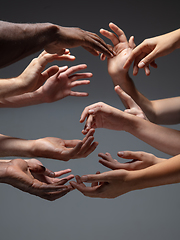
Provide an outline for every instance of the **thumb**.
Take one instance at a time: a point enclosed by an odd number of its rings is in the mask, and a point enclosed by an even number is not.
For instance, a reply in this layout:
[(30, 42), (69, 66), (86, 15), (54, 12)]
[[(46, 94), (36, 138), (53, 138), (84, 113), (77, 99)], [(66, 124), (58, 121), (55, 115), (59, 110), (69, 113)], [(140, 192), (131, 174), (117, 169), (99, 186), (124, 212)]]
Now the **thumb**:
[(132, 98), (125, 92), (123, 91), (119, 85), (117, 85), (116, 87), (115, 85), (115, 90), (116, 92), (122, 100), (124, 100), (126, 107), (126, 108), (130, 108), (128, 109), (135, 107), (136, 105), (136, 104)]

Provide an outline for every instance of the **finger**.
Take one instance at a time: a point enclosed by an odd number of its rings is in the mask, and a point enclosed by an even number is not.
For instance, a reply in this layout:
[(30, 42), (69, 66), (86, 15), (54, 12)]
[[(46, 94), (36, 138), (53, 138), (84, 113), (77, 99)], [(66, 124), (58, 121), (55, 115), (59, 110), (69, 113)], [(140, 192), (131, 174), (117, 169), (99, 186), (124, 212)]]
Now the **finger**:
[(80, 81), (75, 81), (71, 83), (71, 88), (72, 88), (83, 85), (87, 85), (91, 82), (88, 80), (82, 80)]
[(77, 58), (75, 56), (67, 54), (64, 54), (60, 56), (58, 60), (64, 60), (69, 61), (73, 61)]
[(63, 175), (71, 172), (73, 170), (69, 169), (64, 169), (66, 170), (62, 170), (60, 171), (54, 172), (55, 176), (55, 178), (59, 177)]
[(130, 48), (134, 49), (136, 46), (135, 42), (134, 41), (134, 36), (131, 36), (129, 40), (129, 44)]
[(128, 69), (131, 65), (134, 60), (142, 53), (142, 47), (143, 47), (142, 43), (135, 48), (133, 50), (126, 61), (123, 67), (124, 69)]
[(141, 60), (138, 65), (139, 68), (144, 68), (144, 67), (149, 65), (151, 62), (155, 60), (155, 56), (154, 58), (155, 54), (155, 50), (153, 50), (153, 51), (149, 53), (146, 57), (142, 58), (141, 59)]
[(80, 150), (83, 144), (81, 140), (78, 144), (77, 142), (77, 145), (73, 148), (67, 150), (63, 150), (62, 153), (62, 155), (64, 155), (63, 159), (64, 161), (68, 161), (68, 160), (73, 158), (73, 156), (75, 156)]
[(137, 106), (137, 105), (133, 99), (125, 92), (123, 91), (119, 85), (117, 85), (116, 87), (115, 85), (115, 90), (116, 92), (119, 96), (121, 98), (124, 100), (127, 106), (127, 108), (132, 108)]
[(139, 65), (138, 65), (141, 60), (145, 55), (146, 54), (142, 52), (142, 53), (137, 56), (134, 61), (133, 74), (133, 75), (137, 75), (137, 74), (139, 70)]
[(82, 47), (93, 55), (96, 56), (100, 55), (99, 54), (99, 51), (96, 50), (90, 47), (84, 46)]
[(94, 75), (91, 73), (77, 73), (69, 77), (69, 78), (72, 82), (77, 80), (86, 78), (90, 78)]
[(87, 92), (77, 92), (71, 91), (69, 95), (69, 96), (78, 97), (85, 97), (89, 95)]
[(98, 35), (94, 34), (93, 34), (89, 32), (89, 45), (87, 46), (82, 46), (86, 48), (86, 47), (90, 47), (89, 51), (90, 50), (93, 49), (97, 52), (96, 53), (102, 52), (100, 53), (103, 53), (109, 58), (114, 56), (114, 52), (109, 47)]
[(86, 147), (87, 149), (84, 153), (82, 157), (86, 157), (92, 153), (97, 147), (99, 143), (98, 142), (94, 142), (88, 147)]
[[(94, 187), (99, 185), (99, 183), (97, 182), (93, 182), (91, 185), (91, 187)], [(97, 171), (96, 174), (100, 174), (100, 171)]]
[(80, 65), (73, 66), (69, 68), (66, 72), (67, 75), (69, 76), (75, 73), (75, 72), (83, 70), (87, 68), (87, 65), (85, 64), (78, 64)]
[(115, 34), (104, 29), (100, 29), (100, 33), (107, 38), (110, 39), (114, 46), (118, 44), (119, 43), (119, 39), (118, 38)]
[(97, 174), (88, 175), (84, 175), (81, 177), (81, 181), (84, 182), (90, 182), (88, 183), (97, 182), (108, 182), (108, 172), (106, 172), (96, 175)]
[(87, 134), (90, 129), (92, 128), (96, 128), (95, 121), (94, 120), (94, 116), (93, 115), (89, 115), (86, 121), (86, 123), (83, 130), (82, 131), (83, 134)]
[(117, 35), (118, 37), (120, 42), (127, 42), (127, 39), (124, 33), (118, 26), (113, 23), (110, 23), (109, 26), (113, 32), (114, 31)]
[(153, 60), (150, 64), (152, 67), (157, 68), (158, 67), (156, 63), (155, 64), (155, 60)]
[(150, 71), (149, 66), (145, 66), (144, 69), (146, 75), (149, 76), (150, 75)]
[(108, 162), (108, 161), (104, 159), (100, 159), (99, 162), (100, 163), (104, 166), (113, 170), (120, 169), (118, 168), (117, 167), (113, 162)]
[[(140, 152), (126, 151), (121, 151), (117, 153), (118, 156), (122, 158), (129, 159), (142, 159), (144, 157), (145, 153), (144, 152)], [(149, 153), (148, 154), (149, 156)]]
[(93, 136), (95, 132), (95, 129), (91, 128), (93, 129), (90, 129), (90, 130), (87, 134), (82, 141), (83, 143), (84, 144), (90, 136)]

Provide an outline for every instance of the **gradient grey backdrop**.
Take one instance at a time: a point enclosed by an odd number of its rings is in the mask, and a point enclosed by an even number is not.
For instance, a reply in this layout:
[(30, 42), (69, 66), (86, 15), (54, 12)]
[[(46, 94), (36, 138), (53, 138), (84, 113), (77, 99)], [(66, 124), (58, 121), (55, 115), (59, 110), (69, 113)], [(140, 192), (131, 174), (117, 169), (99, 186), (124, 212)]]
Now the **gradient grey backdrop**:
[[(54, 202), (49, 202), (20, 191), (10, 186), (0, 184), (0, 240), (15, 239), (72, 239), (87, 240), (94, 239), (103, 240), (156, 239), (160, 240), (179, 239), (180, 189), (179, 184), (148, 189), (132, 192), (112, 200), (102, 199), (92, 199), (84, 197), (81, 193), (75, 191)], [(14, 1), (6, 0), (0, 4), (0, 18), (7, 21), (18, 22), (50, 22), (65, 26), (77, 26), (98, 34), (101, 27), (108, 29), (108, 23), (112, 21), (121, 27), (125, 32), (128, 38), (133, 34), (137, 45), (146, 38), (162, 34), (179, 28), (179, 1), (114, 1), (77, 1), (73, 0), (65, 1), (49, 0), (39, 1)], [(79, 123), (80, 115), (85, 106), (99, 101), (103, 101), (120, 109), (124, 109), (113, 89), (113, 85), (107, 71), (106, 62), (101, 62), (98, 57), (93, 56), (82, 48), (71, 49), (72, 54), (76, 55), (75, 63), (60, 62), (59, 65), (69, 64), (69, 66), (85, 62), (94, 75), (89, 86), (80, 87), (79, 90), (89, 92), (89, 98), (67, 98), (55, 103), (16, 109), (0, 109), (0, 132), (7, 135), (29, 139), (51, 136), (67, 139), (83, 138), (81, 131), (83, 125)], [(115, 159), (118, 150), (140, 150), (150, 152), (160, 157), (170, 157), (151, 147), (127, 133), (98, 129), (94, 135), (99, 144), (97, 150), (85, 159), (71, 160), (67, 163), (50, 159), (40, 159), (47, 167), (53, 170), (72, 168), (72, 173), (81, 175), (89, 173), (95, 173), (98, 169), (102, 172), (108, 170), (98, 163), (98, 153), (109, 151)], [(151, 99), (170, 97), (179, 95), (180, 84), (179, 79), (179, 50), (170, 55), (157, 60), (158, 66), (157, 70), (152, 69), (150, 77), (146, 77), (142, 70), (134, 80), (136, 85), (143, 94)], [(31, 56), (0, 71), (0, 77), (7, 77), (15, 76), (22, 72), (33, 57)], [(178, 130), (180, 126), (175, 126)]]

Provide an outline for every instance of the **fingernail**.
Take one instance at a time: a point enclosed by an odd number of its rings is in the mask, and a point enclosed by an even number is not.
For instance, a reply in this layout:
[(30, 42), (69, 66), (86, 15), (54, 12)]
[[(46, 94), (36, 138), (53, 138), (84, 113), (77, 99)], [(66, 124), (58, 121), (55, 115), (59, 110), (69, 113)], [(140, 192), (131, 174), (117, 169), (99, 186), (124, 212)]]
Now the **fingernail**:
[(118, 152), (119, 157), (120, 156), (124, 156), (124, 152)]
[(82, 176), (81, 178), (82, 182), (86, 182), (88, 179), (88, 177), (86, 176)]
[(94, 111), (95, 110), (91, 109), (90, 108), (89, 113), (94, 113)]
[(145, 65), (145, 63), (144, 62), (140, 62), (138, 65), (139, 68), (143, 68)]

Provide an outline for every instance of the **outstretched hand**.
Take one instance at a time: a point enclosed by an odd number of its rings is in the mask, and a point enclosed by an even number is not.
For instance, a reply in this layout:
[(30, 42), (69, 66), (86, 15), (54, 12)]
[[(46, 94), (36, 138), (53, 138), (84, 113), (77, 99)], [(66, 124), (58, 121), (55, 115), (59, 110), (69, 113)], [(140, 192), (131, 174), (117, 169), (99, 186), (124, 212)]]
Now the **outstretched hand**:
[(57, 199), (65, 195), (72, 190), (71, 184), (67, 186), (63, 185), (75, 176), (70, 175), (62, 179), (57, 178), (72, 171), (69, 169), (57, 172), (53, 172), (45, 168), (39, 160), (33, 159), (26, 160), (20, 159), (15, 159), (7, 163), (6, 175), (4, 178), (3, 182), (11, 185), (21, 190), (40, 197), (41, 198), (52, 201)]
[[(125, 34), (118, 26), (113, 23), (110, 23), (109, 26), (113, 32), (110, 32), (101, 28), (100, 33), (112, 41), (113, 46), (114, 44), (113, 51), (116, 53), (114, 57), (112, 58), (108, 58), (108, 71), (111, 77), (113, 77), (120, 74), (125, 74), (127, 73), (130, 66), (129, 64), (128, 67), (124, 68), (124, 65), (128, 58), (131, 54), (133, 50), (136, 46), (134, 42), (134, 36), (131, 36), (128, 42)], [(148, 64), (145, 67), (145, 71), (148, 76), (150, 73), (149, 67)], [(134, 68), (134, 76), (138, 69), (135, 63)], [(101, 59), (103, 60), (105, 59), (105, 55), (102, 55)]]
[(124, 159), (130, 159), (132, 160), (125, 163), (121, 163), (114, 159), (112, 157), (109, 153), (103, 154), (104, 153), (99, 153), (98, 156), (102, 158), (99, 161), (101, 164), (113, 170), (120, 169), (128, 170), (129, 171), (134, 170), (138, 170), (143, 169), (158, 163), (163, 161), (164, 159), (156, 157), (155, 155), (149, 153), (143, 152), (124, 151), (116, 153), (118, 156)]
[(113, 52), (111, 49), (97, 34), (86, 31), (79, 28), (69, 27), (64, 27), (56, 26), (56, 35), (55, 33), (56, 39), (46, 47), (45, 50), (50, 53), (61, 53), (63, 48), (72, 48), (81, 46), (92, 54), (98, 57), (99, 53), (99, 52), (104, 53), (107, 57), (111, 57), (113, 56)]
[(77, 73), (77, 71), (79, 71), (83, 70), (87, 68), (87, 64), (81, 64), (69, 68), (66, 66), (58, 68), (58, 71), (52, 76), (48, 78), (44, 85), (37, 90), (37, 93), (40, 94), (41, 98), (43, 102), (52, 102), (57, 101), (68, 96), (83, 97), (88, 96), (88, 93), (84, 92), (80, 92), (72, 91), (71, 89), (77, 86), (86, 85), (90, 83), (90, 81), (88, 80), (78, 80), (81, 79), (86, 78), (90, 78), (92, 77), (92, 73)]
[(51, 158), (54, 159), (66, 161), (71, 160), (69, 159), (85, 158), (95, 150), (98, 144), (98, 142), (92, 142), (94, 141), (94, 137), (93, 137), (95, 130), (91, 129), (82, 141), (80, 140), (65, 140), (58, 138), (52, 137), (48, 137), (40, 139), (35, 140), (35, 142), (33, 148), (33, 155), (37, 157)]

